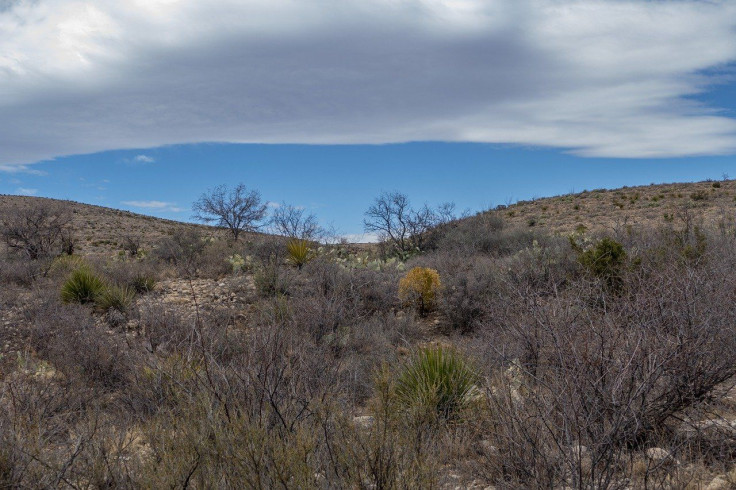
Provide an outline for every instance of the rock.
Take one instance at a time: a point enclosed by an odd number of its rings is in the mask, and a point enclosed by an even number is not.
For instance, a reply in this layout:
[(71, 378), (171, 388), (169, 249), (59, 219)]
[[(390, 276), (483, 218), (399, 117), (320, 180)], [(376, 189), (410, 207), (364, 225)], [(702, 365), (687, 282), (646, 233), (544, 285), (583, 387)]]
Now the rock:
[(734, 486), (727, 479), (726, 475), (719, 475), (714, 478), (705, 488), (705, 490), (728, 490), (734, 488)]
[(499, 454), (498, 448), (491, 443), (491, 441), (485, 439), (478, 442), (478, 446), (481, 453), (487, 456), (495, 456)]
[(358, 416), (354, 417), (353, 422), (358, 426), (364, 429), (370, 429), (374, 424), (374, 417), (369, 415), (362, 416)]
[(657, 462), (672, 458), (672, 454), (668, 451), (662, 448), (655, 447), (647, 449), (646, 454), (648, 458), (656, 462)]

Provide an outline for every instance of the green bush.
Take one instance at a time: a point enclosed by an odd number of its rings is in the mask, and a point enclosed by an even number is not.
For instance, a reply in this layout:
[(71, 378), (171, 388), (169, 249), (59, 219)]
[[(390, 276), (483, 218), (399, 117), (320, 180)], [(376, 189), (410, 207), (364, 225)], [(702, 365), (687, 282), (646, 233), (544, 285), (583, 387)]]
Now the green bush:
[(97, 296), (95, 299), (95, 305), (103, 311), (108, 311), (112, 309), (124, 313), (133, 301), (135, 295), (135, 291), (129, 287), (109, 286), (103, 289)]
[(578, 260), (583, 267), (592, 275), (605, 281), (609, 287), (617, 287), (621, 285), (621, 275), (627, 256), (622, 244), (612, 239), (606, 237), (597, 242), (593, 247), (583, 250), (571, 238), (571, 243), (573, 247), (578, 253)]
[(419, 421), (426, 421), (427, 417), (431, 418), (438, 417), (445, 420), (456, 418), (459, 413), (468, 403), (478, 391), (477, 384), (480, 378), (472, 365), (455, 349), (439, 345), (420, 349), (403, 368), (398, 375), (396, 383), (396, 393), (399, 404)]
[(99, 296), (105, 289), (105, 285), (102, 279), (95, 274), (89, 267), (80, 267), (74, 271), (66, 282), (62, 285), (61, 292), (62, 301), (69, 303), (73, 302), (83, 304), (95, 302)]

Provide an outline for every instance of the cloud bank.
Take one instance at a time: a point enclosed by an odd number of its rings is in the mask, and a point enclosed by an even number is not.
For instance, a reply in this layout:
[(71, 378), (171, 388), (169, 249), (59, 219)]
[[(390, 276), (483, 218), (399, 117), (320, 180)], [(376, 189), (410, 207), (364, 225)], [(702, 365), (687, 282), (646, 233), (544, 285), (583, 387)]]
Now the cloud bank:
[(591, 157), (658, 157), (727, 154), (736, 151), (736, 120), (692, 98), (722, 81), (719, 73), (736, 59), (736, 4), (728, 1), (520, 0), (128, 0), (1, 0), (0, 13), (0, 165), (26, 164), (63, 155), (194, 142), (290, 143), (382, 143), (427, 140), (484, 142), (557, 147)]

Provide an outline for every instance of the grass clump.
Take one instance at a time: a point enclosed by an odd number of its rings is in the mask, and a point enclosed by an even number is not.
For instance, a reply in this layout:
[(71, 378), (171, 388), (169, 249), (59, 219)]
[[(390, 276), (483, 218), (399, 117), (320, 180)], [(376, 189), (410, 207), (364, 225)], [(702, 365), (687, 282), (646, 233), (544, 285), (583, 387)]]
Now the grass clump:
[(422, 317), (434, 308), (436, 302), (437, 294), (441, 287), (441, 283), (438, 270), (423, 267), (413, 267), (399, 283), (399, 298), (406, 304), (415, 306)]
[(423, 419), (427, 416), (448, 420), (456, 418), (462, 409), (466, 407), (478, 390), (477, 385), (479, 377), (473, 366), (454, 348), (437, 345), (420, 349), (403, 368), (397, 378), (395, 391), (400, 405), (407, 411)]
[(80, 267), (72, 272), (71, 276), (67, 280), (62, 286), (61, 291), (61, 297), (63, 302), (86, 304), (95, 302), (102, 293), (106, 289), (104, 281), (98, 276), (88, 267)]
[(135, 296), (135, 292), (132, 288), (126, 287), (121, 287), (112, 285), (106, 287), (99, 293), (95, 299), (95, 305), (100, 309), (104, 311), (115, 310), (124, 313), (132, 302)]
[(136, 293), (140, 294), (144, 294), (153, 291), (157, 283), (156, 278), (150, 275), (146, 274), (139, 274), (134, 276), (130, 282), (130, 286)]

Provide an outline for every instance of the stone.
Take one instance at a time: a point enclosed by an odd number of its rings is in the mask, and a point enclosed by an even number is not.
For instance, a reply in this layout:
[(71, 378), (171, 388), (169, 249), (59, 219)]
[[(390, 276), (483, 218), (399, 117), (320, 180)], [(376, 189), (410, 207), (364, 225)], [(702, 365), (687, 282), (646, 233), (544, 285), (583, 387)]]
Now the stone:
[(369, 429), (374, 425), (375, 421), (373, 416), (367, 415), (362, 416), (357, 416), (353, 418), (353, 422), (358, 426), (364, 429)]
[(719, 475), (714, 478), (705, 488), (705, 490), (728, 490), (736, 487), (730, 483), (727, 479), (725, 475)]
[(662, 448), (655, 447), (647, 449), (646, 454), (648, 458), (654, 461), (661, 461), (672, 458), (672, 454), (668, 451)]

